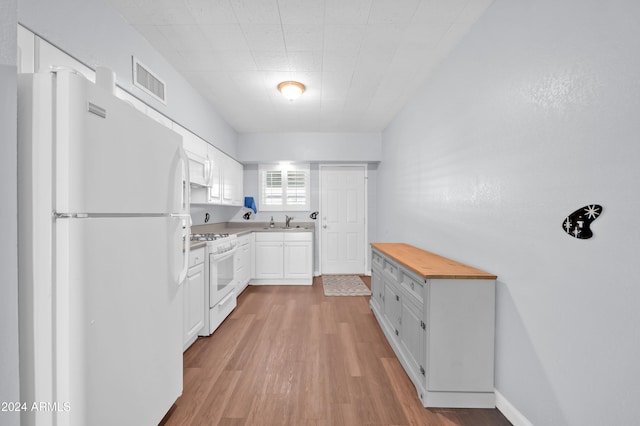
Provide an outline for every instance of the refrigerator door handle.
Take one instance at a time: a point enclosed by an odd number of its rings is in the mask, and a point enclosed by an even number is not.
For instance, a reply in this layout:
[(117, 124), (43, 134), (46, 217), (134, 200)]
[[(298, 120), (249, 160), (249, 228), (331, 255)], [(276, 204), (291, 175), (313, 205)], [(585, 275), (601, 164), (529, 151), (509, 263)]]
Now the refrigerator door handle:
[(169, 214), (170, 217), (180, 220), (180, 224), (182, 232), (181, 238), (182, 240), (181, 248), (182, 252), (182, 266), (178, 278), (178, 285), (181, 285), (187, 276), (189, 263), (188, 258), (190, 249), (189, 244), (190, 223), (191, 219), (189, 214), (190, 200), (189, 163), (185, 152), (182, 147), (178, 147), (179, 162), (174, 170), (178, 173), (175, 179), (180, 179), (180, 201), (179, 212)]
[(181, 223), (182, 233), (182, 242), (181, 246), (182, 254), (182, 265), (181, 270), (178, 277), (178, 285), (182, 285), (188, 274), (189, 262), (190, 243), (189, 236), (190, 231), (189, 226), (190, 216), (182, 214), (173, 214), (169, 216), (179, 219)]
[(183, 250), (183, 267), (181, 272), (179, 276), (179, 285), (183, 285), (182, 284), (186, 278), (188, 273), (188, 258), (189, 254), (188, 243), (189, 242), (187, 237), (185, 237), (185, 242)]
[(189, 167), (189, 163), (188, 158), (184, 150), (180, 146), (179, 150), (182, 166), (182, 198), (182, 213), (189, 213), (190, 201), (190, 194)]

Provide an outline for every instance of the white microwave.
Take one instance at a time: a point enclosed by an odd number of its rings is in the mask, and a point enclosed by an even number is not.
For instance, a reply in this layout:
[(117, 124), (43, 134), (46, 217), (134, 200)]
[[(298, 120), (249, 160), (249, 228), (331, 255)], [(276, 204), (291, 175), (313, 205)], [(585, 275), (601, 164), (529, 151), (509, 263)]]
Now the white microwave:
[(190, 182), (192, 186), (203, 187), (211, 186), (211, 162), (206, 158), (192, 152), (185, 150), (189, 163), (189, 172)]

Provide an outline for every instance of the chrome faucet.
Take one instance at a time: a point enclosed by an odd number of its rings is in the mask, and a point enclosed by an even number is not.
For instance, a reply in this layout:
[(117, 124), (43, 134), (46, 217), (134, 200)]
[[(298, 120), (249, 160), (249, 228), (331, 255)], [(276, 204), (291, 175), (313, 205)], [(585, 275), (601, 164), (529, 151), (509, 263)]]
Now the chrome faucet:
[(290, 228), (290, 221), (295, 218), (294, 217), (290, 217), (287, 215), (285, 215), (285, 228)]

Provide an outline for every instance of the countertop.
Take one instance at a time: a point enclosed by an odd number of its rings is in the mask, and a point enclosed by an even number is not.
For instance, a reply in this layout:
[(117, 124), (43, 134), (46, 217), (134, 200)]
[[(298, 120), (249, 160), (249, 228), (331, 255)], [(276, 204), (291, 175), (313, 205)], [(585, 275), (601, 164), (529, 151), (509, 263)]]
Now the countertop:
[[(233, 234), (240, 236), (255, 232), (315, 232), (315, 222), (301, 222), (293, 223), (291, 227), (285, 229), (283, 223), (276, 223), (273, 229), (269, 227), (269, 222), (228, 222), (222, 223), (199, 225), (195, 225), (191, 227), (191, 233), (224, 233)], [(206, 245), (206, 242), (198, 241), (192, 241), (190, 246), (192, 250)]]
[(206, 241), (190, 241), (190, 250), (194, 250), (205, 247), (206, 245)]
[(496, 279), (497, 276), (438, 255), (415, 247), (404, 243), (371, 243), (371, 246), (421, 276), (428, 279)]

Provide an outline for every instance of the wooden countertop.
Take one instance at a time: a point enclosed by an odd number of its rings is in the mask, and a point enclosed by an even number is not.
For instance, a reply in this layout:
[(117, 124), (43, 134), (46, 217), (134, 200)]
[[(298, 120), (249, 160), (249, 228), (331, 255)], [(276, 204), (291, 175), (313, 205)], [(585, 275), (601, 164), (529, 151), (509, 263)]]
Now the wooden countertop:
[(438, 255), (415, 247), (404, 243), (371, 243), (371, 246), (413, 271), (424, 278), (467, 279), (496, 279), (497, 276)]

